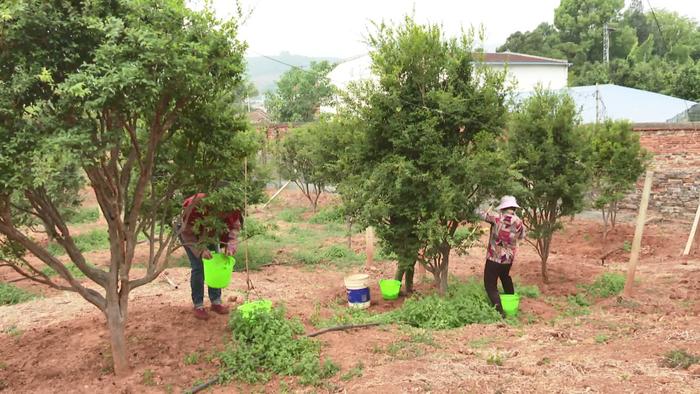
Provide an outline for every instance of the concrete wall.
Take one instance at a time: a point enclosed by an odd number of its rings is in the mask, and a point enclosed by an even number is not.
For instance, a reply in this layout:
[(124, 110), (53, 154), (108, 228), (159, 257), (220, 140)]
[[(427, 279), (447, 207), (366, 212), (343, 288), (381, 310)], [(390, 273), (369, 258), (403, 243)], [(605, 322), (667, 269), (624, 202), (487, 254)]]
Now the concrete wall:
[[(556, 90), (567, 87), (568, 77), (568, 66), (564, 64), (560, 65), (514, 64), (507, 65), (507, 78), (515, 83), (515, 90), (519, 92), (526, 92), (533, 91), (539, 83), (545, 88)], [(489, 66), (494, 69), (500, 71), (504, 69), (503, 65), (490, 65)]]
[[(698, 200), (700, 196), (700, 123), (675, 124), (671, 123), (644, 123), (634, 125), (634, 129), (639, 133), (641, 145), (653, 154), (652, 167), (655, 170), (649, 209), (670, 218), (692, 218), (698, 206)], [(639, 179), (636, 192), (630, 195), (623, 204), (623, 208), (637, 210), (641, 195), (643, 179)]]

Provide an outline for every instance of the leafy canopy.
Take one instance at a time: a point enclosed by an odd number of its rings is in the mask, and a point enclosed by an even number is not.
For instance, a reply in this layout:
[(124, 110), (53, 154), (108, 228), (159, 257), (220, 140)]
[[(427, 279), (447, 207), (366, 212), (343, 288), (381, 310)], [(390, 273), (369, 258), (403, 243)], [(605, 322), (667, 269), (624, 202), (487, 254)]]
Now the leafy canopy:
[(375, 227), (378, 235), (389, 251), (411, 264), (417, 260), (419, 249), (424, 251), (422, 260), (440, 281), (442, 290), (446, 289), (449, 250), (456, 245), (455, 233), (460, 222), (473, 219), (472, 212), (480, 203), (506, 184), (510, 174), (505, 156), (496, 147), (505, 122), (505, 102), (508, 91), (504, 86), (504, 76), (479, 67), (472, 60), (471, 38), (466, 35), (447, 39), (438, 25), (419, 25), (408, 17), (402, 25), (396, 26), (380, 24), (370, 37), (372, 68), (378, 79), (377, 83), (368, 82), (354, 88), (354, 94), (344, 110), (358, 128), (355, 145), (347, 150), (348, 175), (341, 183), (341, 193), (351, 196), (364, 222)]
[(578, 114), (573, 100), (568, 96), (538, 88), (534, 94), (525, 100), (513, 114), (508, 139), (510, 157), (517, 162), (516, 168), (522, 175), (521, 181), (522, 185), (519, 198), (524, 208), (523, 218), (529, 230), (529, 236), (536, 240), (535, 246), (542, 260), (543, 266), (543, 275), (546, 275), (546, 262), (553, 233), (561, 227), (560, 217), (570, 216), (582, 210), (590, 176), (585, 163), (585, 140), (584, 135), (578, 125)]
[(333, 91), (331, 83), (327, 76), (334, 66), (326, 60), (320, 62), (311, 62), (309, 69), (293, 68), (283, 74), (277, 84), (276, 91), (266, 93), (265, 98), (266, 106), (274, 120), (282, 122), (307, 122), (313, 120), (321, 105), (328, 104), (332, 97)]

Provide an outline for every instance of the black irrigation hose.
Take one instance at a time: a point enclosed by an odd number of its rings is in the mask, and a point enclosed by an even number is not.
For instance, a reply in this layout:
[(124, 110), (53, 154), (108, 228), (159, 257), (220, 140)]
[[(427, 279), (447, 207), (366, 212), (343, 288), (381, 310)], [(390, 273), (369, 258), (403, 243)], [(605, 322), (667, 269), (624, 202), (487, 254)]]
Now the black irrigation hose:
[[(380, 325), (382, 323), (367, 323), (369, 324), (347, 325), (335, 326), (311, 333), (304, 335), (307, 337), (315, 337), (328, 332), (338, 331), (342, 331), (350, 329), (371, 327)], [(184, 392), (186, 394), (195, 394), (215, 384), (219, 381), (219, 376), (217, 376), (199, 385), (195, 386)]]

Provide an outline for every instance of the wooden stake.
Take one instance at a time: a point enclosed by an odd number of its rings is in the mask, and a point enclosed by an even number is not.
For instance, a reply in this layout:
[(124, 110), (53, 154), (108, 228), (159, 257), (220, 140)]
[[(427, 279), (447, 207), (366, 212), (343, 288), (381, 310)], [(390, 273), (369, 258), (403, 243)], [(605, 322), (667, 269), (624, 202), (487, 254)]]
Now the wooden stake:
[(687, 256), (690, 252), (691, 247), (695, 238), (696, 233), (700, 219), (700, 201), (698, 205), (698, 206), (694, 220), (689, 237), (687, 241), (686, 246), (683, 253), (684, 256)]
[(261, 209), (262, 209), (266, 208), (279, 194), (293, 181), (289, 180), (291, 181), (287, 181), (276, 193), (264, 204)]
[(628, 297), (631, 296), (634, 280), (636, 268), (638, 262), (646, 216), (653, 175), (653, 171), (650, 170), (646, 172), (642, 198), (638, 215), (628, 268), (627, 277), (624, 290), (624, 295)]
[(375, 238), (374, 233), (374, 228), (370, 226), (371, 227), (367, 227), (366, 232), (366, 268), (369, 268), (373, 263)]

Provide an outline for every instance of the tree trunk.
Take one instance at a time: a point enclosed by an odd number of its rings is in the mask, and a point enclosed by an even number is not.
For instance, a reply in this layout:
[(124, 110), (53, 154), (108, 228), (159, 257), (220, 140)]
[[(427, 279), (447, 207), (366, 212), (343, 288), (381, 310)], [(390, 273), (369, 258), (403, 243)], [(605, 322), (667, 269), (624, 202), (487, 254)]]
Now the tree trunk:
[(544, 257), (541, 261), (541, 272), (544, 284), (545, 283), (549, 283), (549, 279), (547, 269), (547, 259), (545, 258)]
[(538, 243), (538, 253), (541, 259), (541, 272), (544, 283), (549, 283), (549, 279), (547, 269), (547, 264), (551, 239), (551, 235), (549, 239), (543, 238), (538, 240), (537, 245)]
[(601, 208), (604, 225), (603, 239), (604, 241), (607, 240), (608, 226), (608, 217), (604, 206)]
[(443, 246), (441, 253), (442, 257), (440, 267), (438, 271), (438, 290), (441, 295), (445, 295), (447, 291), (448, 285), (449, 261), (449, 255), (451, 247), (447, 246)]
[(352, 250), (352, 224), (353, 226), (352, 217), (348, 216), (346, 220), (347, 226), (347, 246), (349, 250)]
[(111, 350), (115, 375), (119, 377), (127, 376), (130, 372), (125, 334), (126, 319), (119, 307), (118, 298), (114, 297), (109, 297), (107, 303), (107, 309), (105, 313), (110, 336)]

